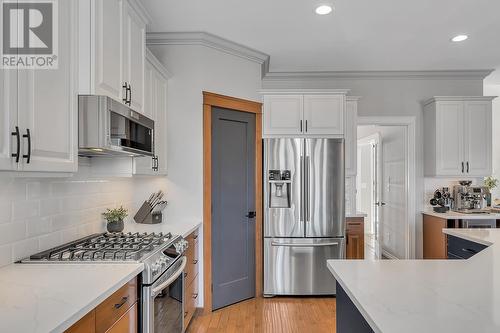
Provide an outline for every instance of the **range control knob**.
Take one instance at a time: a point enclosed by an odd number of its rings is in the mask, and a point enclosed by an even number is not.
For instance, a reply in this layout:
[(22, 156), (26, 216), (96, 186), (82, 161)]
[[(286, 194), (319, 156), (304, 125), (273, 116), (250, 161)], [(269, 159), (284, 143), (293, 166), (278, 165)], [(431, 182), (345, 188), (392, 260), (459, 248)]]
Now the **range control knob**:
[(152, 266), (152, 271), (153, 275), (156, 275), (159, 271), (160, 265), (158, 263), (154, 263)]
[(159, 260), (160, 265), (162, 266), (166, 265), (167, 261), (167, 258), (165, 257), (161, 257)]

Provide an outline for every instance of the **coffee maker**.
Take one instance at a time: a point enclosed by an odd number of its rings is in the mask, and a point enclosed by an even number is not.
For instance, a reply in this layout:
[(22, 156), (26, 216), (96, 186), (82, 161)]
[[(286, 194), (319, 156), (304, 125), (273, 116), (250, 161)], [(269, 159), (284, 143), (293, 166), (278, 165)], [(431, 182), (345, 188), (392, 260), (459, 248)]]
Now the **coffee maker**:
[(488, 188), (484, 186), (472, 186), (472, 181), (460, 181), (458, 185), (453, 186), (453, 203), (454, 205), (453, 210), (458, 212), (465, 213), (489, 213), (488, 206), (488, 202), (491, 202), (491, 194)]

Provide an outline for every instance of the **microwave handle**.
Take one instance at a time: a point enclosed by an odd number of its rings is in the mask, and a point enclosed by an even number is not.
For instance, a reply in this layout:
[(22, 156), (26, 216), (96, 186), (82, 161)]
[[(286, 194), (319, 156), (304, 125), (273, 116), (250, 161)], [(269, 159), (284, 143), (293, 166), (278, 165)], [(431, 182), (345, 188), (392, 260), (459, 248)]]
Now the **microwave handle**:
[(187, 260), (185, 256), (183, 256), (181, 260), (182, 260), (182, 263), (178, 270), (169, 278), (164, 282), (159, 285), (152, 288), (152, 295), (156, 295), (160, 292), (166, 287), (173, 283), (182, 273), (184, 270), (186, 266)]

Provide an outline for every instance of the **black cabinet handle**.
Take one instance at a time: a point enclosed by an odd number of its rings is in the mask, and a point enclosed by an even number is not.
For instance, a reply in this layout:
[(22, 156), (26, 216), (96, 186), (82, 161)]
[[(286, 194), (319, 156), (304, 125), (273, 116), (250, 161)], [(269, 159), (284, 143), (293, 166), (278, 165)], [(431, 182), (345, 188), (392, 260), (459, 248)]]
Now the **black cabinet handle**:
[(119, 309), (120, 308), (127, 302), (128, 298), (128, 296), (124, 297), (123, 297), (120, 303), (115, 304), (114, 307), (115, 309)]
[(251, 211), (246, 215), (244, 215), (248, 218), (254, 218), (256, 217), (256, 213), (255, 211)]
[(308, 120), (306, 120), (305, 123), (305, 132), (308, 132)]
[(123, 103), (126, 104), (128, 103), (128, 84), (129, 83), (125, 82), (124, 83), (122, 86), (122, 87), (125, 91), (125, 95), (124, 98), (122, 98)]
[(193, 236), (193, 238), (195, 241), (198, 237), (198, 234), (197, 234)]
[(303, 130), (303, 122), (304, 121), (300, 120), (300, 132), (304, 131)]
[(198, 262), (198, 260), (193, 260), (193, 264), (196, 265)]
[(184, 274), (184, 278), (185, 278), (189, 275), (188, 274), (186, 271)]
[(193, 299), (197, 299), (198, 295), (198, 293), (194, 293), (196, 294), (193, 294)]
[(11, 135), (16, 136), (16, 142), (17, 144), (16, 153), (12, 153), (11, 156), (16, 158), (16, 163), (19, 163), (20, 155), (20, 133), (19, 128), (17, 125), (15, 128), (15, 132), (12, 132)]
[(464, 173), (464, 162), (462, 162), (462, 173)]
[(30, 163), (31, 155), (31, 136), (30, 131), (28, 128), (26, 131), (26, 134), (23, 135), (23, 138), (27, 138), (28, 148), (28, 152), (27, 154), (23, 154), (23, 158), (25, 158), (27, 159), (26, 163), (28, 164)]
[(468, 160), (466, 164), (467, 166), (467, 173), (469, 173), (469, 164)]
[(128, 102), (129, 107), (131, 105), (131, 101), (132, 93), (131, 86), (132, 85), (128, 84), (128, 88), (127, 88), (129, 93)]

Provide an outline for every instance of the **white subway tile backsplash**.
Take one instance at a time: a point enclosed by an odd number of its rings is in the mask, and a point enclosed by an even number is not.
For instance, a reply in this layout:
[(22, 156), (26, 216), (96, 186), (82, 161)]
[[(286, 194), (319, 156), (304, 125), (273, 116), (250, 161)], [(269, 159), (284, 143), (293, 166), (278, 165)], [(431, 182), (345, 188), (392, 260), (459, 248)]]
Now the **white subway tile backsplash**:
[(52, 231), (51, 224), (51, 218), (49, 217), (38, 217), (26, 220), (27, 230), (27, 237), (32, 237), (39, 236), (41, 235), (50, 233)]
[(15, 261), (28, 257), (33, 254), (38, 252), (39, 250), (39, 242), (38, 238), (29, 238), (13, 244), (12, 255), (14, 261)]
[(0, 224), (0, 245), (11, 243), (22, 240), (22, 239), (26, 238), (26, 222), (14, 222), (16, 223)]
[(24, 201), (17, 201), (13, 202), (12, 213), (12, 220), (20, 220), (38, 216), (39, 212), (39, 202), (35, 200), (27, 201), (22, 200)]
[(53, 179), (16, 178), (0, 174), (0, 267), (30, 255), (94, 233), (103, 232), (106, 228), (102, 215), (106, 208), (118, 207), (122, 205), (129, 210), (129, 215), (133, 216), (137, 208), (148, 197), (151, 192), (161, 189), (166, 191), (166, 178), (125, 178), (87, 179), (88, 174), (82, 171), (70, 178), (64, 179), (59, 178)]
[(0, 223), (5, 223), (11, 221), (12, 204), (9, 201), (5, 202), (1, 202), (0, 200)]

